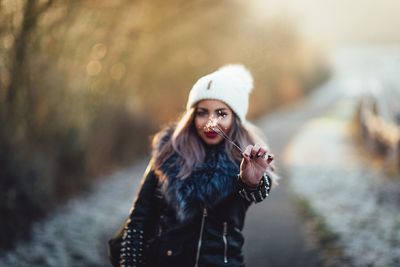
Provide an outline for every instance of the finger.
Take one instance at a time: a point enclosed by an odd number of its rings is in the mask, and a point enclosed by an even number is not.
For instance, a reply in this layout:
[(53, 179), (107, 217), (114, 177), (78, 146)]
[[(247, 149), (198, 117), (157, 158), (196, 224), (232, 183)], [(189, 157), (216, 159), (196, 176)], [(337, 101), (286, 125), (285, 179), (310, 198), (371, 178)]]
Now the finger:
[(265, 158), (267, 151), (265, 147), (260, 147), (259, 151), (257, 153), (257, 157), (260, 158), (260, 157)]
[(260, 148), (260, 145), (259, 144), (255, 144), (252, 149), (251, 151), (251, 155), (252, 157), (256, 157), (257, 154)]
[(248, 145), (245, 149), (243, 153), (245, 155), (249, 157), (251, 156), (251, 152), (253, 147), (252, 145)]
[(245, 165), (248, 165), (246, 164), (250, 163), (250, 156), (243, 153), (243, 160)]

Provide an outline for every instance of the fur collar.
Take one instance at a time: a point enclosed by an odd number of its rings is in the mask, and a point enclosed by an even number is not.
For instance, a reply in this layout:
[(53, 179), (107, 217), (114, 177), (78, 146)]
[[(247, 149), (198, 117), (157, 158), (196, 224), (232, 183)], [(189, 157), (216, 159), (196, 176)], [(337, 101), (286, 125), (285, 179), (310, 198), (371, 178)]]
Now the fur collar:
[(184, 223), (189, 221), (201, 213), (204, 206), (213, 209), (232, 193), (235, 189), (236, 179), (236, 175), (239, 171), (239, 162), (233, 163), (224, 151), (224, 143), (214, 146), (206, 146), (206, 157), (205, 161), (194, 168), (190, 176), (184, 179), (176, 178), (180, 168), (174, 164), (177, 160), (179, 156), (174, 154), (162, 165), (161, 172), (164, 177), (161, 187), (161, 191), (164, 196), (169, 207), (175, 210), (176, 218), (179, 222)]

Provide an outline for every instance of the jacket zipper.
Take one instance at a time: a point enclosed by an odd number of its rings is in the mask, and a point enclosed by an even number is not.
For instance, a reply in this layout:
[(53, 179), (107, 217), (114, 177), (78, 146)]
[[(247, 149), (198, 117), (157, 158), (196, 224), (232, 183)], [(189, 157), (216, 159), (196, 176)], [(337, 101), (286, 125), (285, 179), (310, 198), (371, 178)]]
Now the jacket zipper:
[(198, 263), (200, 254), (200, 251), (202, 243), (202, 239), (204, 228), (205, 219), (207, 216), (207, 210), (205, 207), (203, 210), (203, 213), (201, 225), (199, 238), (198, 243), (197, 251), (196, 256), (196, 260), (195, 267), (198, 267)]
[(158, 227), (158, 231), (157, 235), (159, 238), (162, 234), (162, 228), (160, 224)]
[(161, 221), (163, 220), (164, 216), (165, 215), (160, 215), (160, 221), (158, 227), (158, 231), (157, 235), (159, 238), (162, 234), (162, 228)]
[(227, 238), (227, 222), (223, 222), (223, 233), (224, 249), (224, 263), (228, 263), (227, 254), (228, 245)]

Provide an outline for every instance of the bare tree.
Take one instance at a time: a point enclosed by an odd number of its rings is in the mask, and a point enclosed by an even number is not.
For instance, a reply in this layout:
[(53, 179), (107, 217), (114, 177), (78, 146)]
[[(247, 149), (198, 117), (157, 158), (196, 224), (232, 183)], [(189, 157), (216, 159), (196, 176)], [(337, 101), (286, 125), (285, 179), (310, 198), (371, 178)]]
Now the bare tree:
[[(6, 98), (7, 116), (13, 115), (10, 113), (14, 111), (15, 106), (17, 103), (24, 86), (26, 85), (27, 79), (26, 59), (30, 40), (32, 34), (35, 30), (39, 18), (52, 4), (54, 0), (48, 0), (47, 2), (40, 4), (38, 0), (27, 0), (24, 5), (22, 23), (19, 31), (16, 35), (11, 62), (10, 75), (10, 81), (8, 86)], [(26, 86), (27, 94), (29, 89)]]

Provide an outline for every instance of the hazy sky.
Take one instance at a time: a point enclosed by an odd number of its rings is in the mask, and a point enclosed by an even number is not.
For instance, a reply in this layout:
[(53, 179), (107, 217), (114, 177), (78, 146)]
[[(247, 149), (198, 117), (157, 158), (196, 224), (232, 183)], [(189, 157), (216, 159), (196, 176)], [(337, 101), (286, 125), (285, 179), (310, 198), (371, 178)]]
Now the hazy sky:
[(293, 20), (306, 37), (315, 40), (330, 44), (340, 43), (338, 44), (359, 42), (364, 43), (400, 43), (400, 0), (394, 0), (296, 0), (254, 0), (253, 11), (260, 17), (284, 17)]

